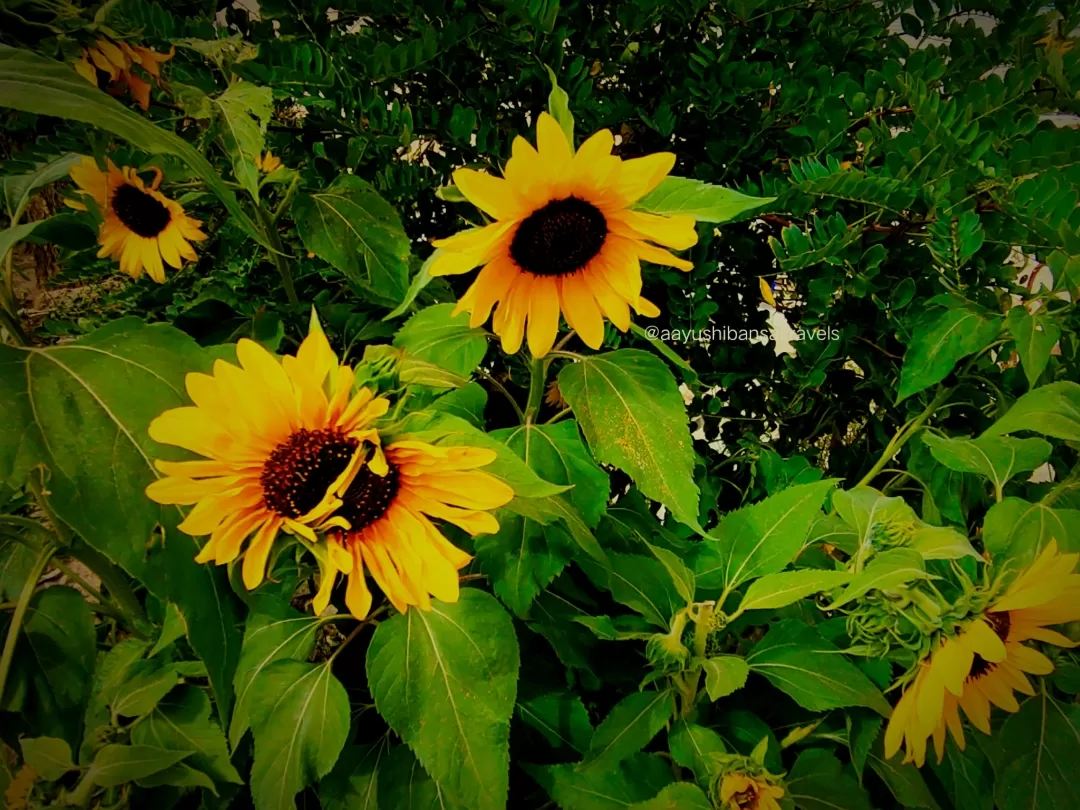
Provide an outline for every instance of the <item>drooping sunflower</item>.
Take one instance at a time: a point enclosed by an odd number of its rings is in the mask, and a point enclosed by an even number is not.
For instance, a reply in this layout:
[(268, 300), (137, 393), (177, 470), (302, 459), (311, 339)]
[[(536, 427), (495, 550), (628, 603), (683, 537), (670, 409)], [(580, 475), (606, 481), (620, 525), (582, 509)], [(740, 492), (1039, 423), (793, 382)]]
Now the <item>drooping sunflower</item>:
[(721, 806), (734, 810), (782, 810), (779, 801), (785, 794), (784, 789), (761, 776), (755, 777), (743, 772), (730, 772), (723, 775), (719, 788), (719, 795)]
[(656, 307), (641, 296), (641, 260), (688, 270), (692, 265), (664, 248), (687, 249), (698, 241), (692, 216), (668, 217), (630, 210), (630, 206), (654, 189), (671, 171), (676, 157), (671, 153), (658, 153), (625, 161), (611, 154), (615, 139), (607, 129), (593, 134), (575, 153), (558, 123), (545, 112), (537, 121), (537, 149), (520, 136), (515, 139), (502, 179), (473, 169), (458, 169), (453, 175), (456, 186), (466, 198), (496, 221), (486, 226), (432, 242), (444, 252), (431, 264), (431, 275), (465, 274), (481, 264), (483, 268), (456, 308), (469, 313), (472, 327), (485, 323), (494, 306), (493, 327), (507, 353), (517, 352), (526, 333), (531, 354), (542, 357), (553, 347), (561, 315), (590, 348), (601, 347), (605, 317), (623, 332), (630, 327), (630, 309), (647, 317), (660, 314)]
[(173, 57), (175, 48), (165, 55), (143, 46), (134, 46), (103, 37), (96, 40), (94, 44), (83, 49), (82, 57), (74, 63), (75, 70), (88, 81), (115, 96), (121, 95), (129, 90), (144, 111), (149, 108), (151, 84), (140, 77), (133, 69), (138, 64), (156, 83), (160, 78), (160, 65)]
[(505, 503), (514, 493), (500, 481), (474, 469), (493, 460), (494, 452), (469, 448), (441, 448), (403, 440), (383, 450), (373, 421), (386, 413), (390, 402), (364, 387), (354, 390), (355, 372), (339, 363), (314, 315), (309, 333), (295, 356), (276, 358), (252, 340), (237, 343), (239, 367), (218, 359), (211, 374), (189, 373), (186, 386), (194, 405), (166, 411), (149, 425), (153, 440), (178, 446), (205, 457), (194, 461), (156, 461), (157, 468), (167, 476), (149, 485), (146, 495), (161, 504), (194, 505), (178, 528), (194, 536), (210, 535), (195, 560), (223, 564), (237, 559), (249, 537), (242, 565), (243, 582), (251, 590), (261, 583), (275, 538), (284, 529), (321, 548), (317, 528), (331, 532), (325, 555), (329, 566), (316, 601), (319, 613), (326, 607), (337, 572), (350, 576), (345, 602), (356, 616), (365, 616), (372, 599), (364, 581), (364, 564), (391, 601), (402, 610), (412, 603), (429, 609), (429, 593), (445, 601), (457, 598), (457, 570), (470, 558), (447, 541), (426, 516), (448, 520), (473, 533), (498, 530), (496, 521), (480, 509)]
[[(160, 170), (154, 169), (156, 176), (152, 184), (147, 186), (132, 167), (119, 168), (109, 159), (106, 171), (99, 169), (92, 158), (85, 157), (69, 171), (81, 193), (94, 201), (103, 219), (99, 233), (99, 257), (111, 256), (119, 261), (121, 271), (135, 278), (140, 277), (144, 269), (158, 284), (165, 281), (164, 263), (179, 270), (185, 260), (194, 261), (198, 258), (190, 242), (208, 238), (200, 229), (201, 222), (187, 215), (179, 203), (170, 199), (157, 190), (162, 178)], [(87, 210), (87, 202), (70, 198), (66, 204), (78, 210)]]
[(982, 615), (972, 620), (956, 635), (947, 639), (922, 663), (891, 716), (885, 739), (885, 757), (891, 757), (905, 744), (905, 762), (914, 762), (919, 768), (925, 763), (928, 738), (932, 738), (939, 763), (943, 758), (947, 729), (961, 750), (966, 746), (960, 710), (977, 729), (990, 735), (991, 705), (1013, 713), (1020, 708), (1013, 691), (1029, 695), (1036, 694), (1026, 675), (1045, 675), (1054, 671), (1053, 663), (1042, 653), (1021, 643), (1028, 640), (1037, 640), (1060, 646), (1076, 646), (1071, 640), (1046, 626), (1080, 620), (1080, 574), (1074, 573), (1080, 554), (1059, 554), (1057, 542), (1052, 540), (1036, 559)]

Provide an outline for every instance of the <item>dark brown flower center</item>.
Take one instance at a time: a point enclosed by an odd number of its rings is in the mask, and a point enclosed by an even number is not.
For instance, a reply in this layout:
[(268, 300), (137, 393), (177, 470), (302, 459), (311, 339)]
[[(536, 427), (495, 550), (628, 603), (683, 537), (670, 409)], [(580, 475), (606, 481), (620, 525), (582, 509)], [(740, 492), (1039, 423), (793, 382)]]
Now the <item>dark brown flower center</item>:
[(122, 223), (131, 231), (141, 237), (154, 237), (164, 231), (171, 219), (170, 211), (165, 205), (150, 194), (126, 182), (114, 191), (112, 199), (112, 208)]
[(608, 233), (607, 221), (602, 212), (592, 204), (578, 197), (571, 196), (550, 202), (533, 212), (520, 223), (511, 243), (510, 250), (511, 257), (520, 268), (535, 275), (554, 276), (570, 274), (580, 269), (601, 251)]
[(388, 473), (384, 476), (378, 476), (367, 466), (362, 467), (342, 498), (344, 504), (334, 513), (349, 521), (352, 531), (360, 531), (376, 521), (386, 513), (398, 493), (400, 482), (400, 474), (397, 468), (388, 460)]
[[(995, 633), (1003, 642), (1007, 640), (1011, 626), (1011, 617), (1008, 611), (988, 612), (983, 616)], [(987, 675), (995, 669), (996, 665), (976, 653), (974, 656), (972, 666), (967, 680), (972, 681)]]
[(319, 430), (300, 429), (275, 449), (265, 463), (260, 479), (263, 489), (265, 503), (272, 510), (283, 517), (296, 518), (305, 514), (319, 504), (331, 485), (346, 468), (358, 444), (357, 440), (346, 436), (337, 430), (328, 428)]

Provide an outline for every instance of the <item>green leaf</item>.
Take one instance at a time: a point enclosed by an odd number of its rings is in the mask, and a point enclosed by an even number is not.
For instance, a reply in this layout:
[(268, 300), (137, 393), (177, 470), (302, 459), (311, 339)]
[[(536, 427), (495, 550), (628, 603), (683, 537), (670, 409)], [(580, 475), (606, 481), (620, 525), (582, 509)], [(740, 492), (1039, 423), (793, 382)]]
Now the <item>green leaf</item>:
[(880, 739), (874, 750), (869, 754), (868, 761), (871, 767), (887, 786), (897, 800), (903, 807), (921, 810), (941, 810), (918, 769), (913, 764), (901, 764), (900, 757), (889, 760), (882, 759)]
[(615, 766), (581, 769), (572, 764), (546, 766), (526, 765), (525, 769), (547, 791), (562, 810), (624, 810), (634, 803), (650, 799), (672, 781), (670, 762), (652, 754), (637, 753)]
[(32, 767), (40, 778), (46, 781), (57, 781), (65, 774), (77, 767), (72, 759), (71, 749), (67, 742), (61, 739), (48, 737), (22, 738), (19, 743), (25, 763)]
[(593, 727), (586, 709), (579, 696), (565, 692), (552, 692), (518, 702), (517, 711), (522, 721), (539, 731), (554, 748), (566, 747), (581, 753), (587, 752), (593, 733)]
[(259, 196), (259, 170), (255, 164), (263, 152), (266, 128), (273, 111), (273, 93), (271, 87), (263, 87), (241, 80), (235, 80), (223, 93), (209, 99), (218, 112), (219, 119), (218, 123), (224, 144), (232, 160), (234, 173), (238, 182), (257, 200)]
[(483, 329), (470, 329), (468, 313), (452, 316), (456, 304), (435, 304), (418, 312), (405, 323), (394, 337), (393, 346), (406, 350), (411, 356), (429, 362), (465, 377), (471, 374), (482, 361), (487, 348), (487, 341)]
[(872, 810), (872, 805), (866, 792), (862, 789), (854, 775), (831, 753), (822, 749), (809, 749), (800, 753), (794, 765), (785, 778), (786, 794), (800, 810)]
[(1001, 749), (994, 793), (998, 807), (1004, 810), (1055, 810), (1080, 806), (1080, 786), (1075, 778), (1075, 764), (1080, 754), (1080, 706), (1058, 702), (1044, 690), (1040, 694), (1027, 700), (1016, 713), (1008, 717), (995, 739), (999, 741)]
[(483, 591), (466, 587), (455, 604), (434, 603), (431, 612), (413, 610), (383, 622), (376, 630), (367, 653), (368, 683), (378, 711), (409, 746), (440, 789), (452, 800), (480, 810), (504, 807), (508, 788), (509, 722), (515, 699), (519, 663), (517, 642), (512, 622), (493, 597)]
[(631, 693), (616, 704), (595, 731), (584, 759), (579, 767), (583, 768), (592, 766), (607, 767), (613, 766), (645, 747), (667, 723), (671, 719), (673, 708), (673, 694), (666, 690)]
[(439, 787), (424, 770), (410, 750), (403, 745), (393, 747), (380, 765), (377, 789), (377, 810), (447, 810), (455, 805), (447, 803), (447, 799)]
[(754, 581), (747, 590), (740, 604), (740, 610), (749, 610), (772, 609), (786, 606), (815, 593), (831, 590), (850, 581), (852, 577), (851, 572), (808, 569), (795, 571), (788, 571), (766, 575)]
[(179, 683), (180, 678), (175, 668), (169, 664), (163, 665), (156, 661), (142, 661), (138, 666), (133, 676), (126, 680), (117, 691), (111, 703), (112, 710), (118, 715), (126, 717), (139, 717), (153, 710), (160, 700)]
[(849, 752), (853, 767), (861, 784), (865, 765), (869, 754), (879, 736), (883, 723), (882, 716), (867, 710), (855, 708), (845, 710)]
[(796, 620), (783, 620), (772, 625), (764, 639), (757, 644), (746, 659), (752, 670), (764, 675), (779, 689), (787, 693), (801, 706), (811, 711), (821, 711), (848, 706), (865, 706), (887, 716), (892, 709), (880, 692), (860, 670), (844, 658), (837, 649), (812, 628)]
[(49, 221), (49, 219), (43, 219), (17, 225), (0, 231), (0, 261), (4, 260), (9, 250), (13, 249), (18, 243), (30, 236), (37, 227), (42, 224)]
[(559, 86), (556, 74), (549, 66), (545, 65), (546, 70), (552, 87), (548, 99), (548, 111), (560, 126), (572, 151), (575, 147), (574, 132), (574, 119), (569, 107), (569, 97), (566, 91)]
[(662, 565), (669, 577), (672, 584), (679, 595), (685, 602), (687, 606), (691, 605), (694, 601), (696, 589), (695, 576), (693, 572), (685, 566), (679, 556), (670, 550), (662, 547), (656, 546), (646, 541), (645, 545)]
[(957, 530), (949, 527), (919, 526), (912, 535), (910, 540), (906, 543), (906, 547), (916, 551), (926, 560), (951, 559), (959, 559), (965, 557), (971, 557), (984, 562), (982, 555), (977, 552), (966, 536)]
[(1015, 574), (1033, 562), (1051, 540), (1056, 540), (1062, 551), (1071, 552), (1080, 551), (1080, 510), (1070, 509), (1056, 509), (1042, 503), (1030, 503), (1019, 498), (1010, 497), (992, 506), (985, 515), (983, 529), (983, 543), (988, 553), (994, 558), (997, 565), (1009, 564), (1008, 568)]
[(251, 724), (255, 745), (250, 781), (252, 797), (258, 810), (295, 810), (295, 795), (330, 772), (347, 740), (350, 714), (349, 701), (345, 689), (332, 673), (330, 663), (312, 664), (281, 659), (267, 668), (253, 682)]
[(983, 436), (998, 436), (1019, 431), (1029, 430), (1043, 435), (1071, 441), (1080, 441), (1080, 383), (1063, 381), (1048, 384), (1035, 389), (1020, 397), (1007, 412), (984, 432)]
[(233, 746), (237, 746), (249, 726), (255, 707), (253, 701), (257, 690), (253, 690), (254, 683), (267, 668), (276, 662), (287, 659), (307, 660), (314, 648), (316, 634), (321, 623), (318, 618), (301, 614), (286, 603), (267, 594), (255, 594), (246, 623), (243, 645), (235, 676), (236, 703), (229, 727), (229, 738)]
[(1034, 470), (1047, 461), (1052, 451), (1052, 446), (1042, 438), (1020, 439), (998, 436), (983, 436), (977, 439), (955, 438), (945, 438), (932, 434), (926, 434), (923, 438), (935, 459), (944, 466), (955, 471), (976, 473), (990, 479), (999, 495), (1007, 482), (1017, 474)]
[(963, 751), (955, 745), (947, 745), (945, 751), (945, 761), (939, 765), (931, 758), (930, 763), (953, 800), (954, 807), (966, 810), (994, 810), (994, 799), (992, 788), (994, 781), (993, 771), (987, 757), (977, 745), (967, 745)]
[(930, 576), (926, 572), (922, 555), (913, 549), (903, 548), (892, 548), (875, 555), (865, 569), (854, 578), (834, 602), (826, 609), (834, 610), (873, 590), (889, 590), (917, 579), (926, 579)]
[(185, 334), (163, 323), (149, 326), (134, 318), (123, 318), (76, 341), (48, 347), (0, 347), (0, 410), (6, 417), (0, 428), (0, 479), (20, 486), (33, 468), (42, 464), (49, 470), (49, 501), (56, 513), (93, 547), (145, 585), (154, 596), (176, 604), (189, 630), (189, 642), (206, 664), (220, 714), (227, 717), (231, 703), (231, 680), (240, 649), (238, 606), (222, 570), (193, 562), (200, 546), (195, 539), (174, 529), (185, 513), (178, 507), (157, 505), (145, 497), (145, 487), (160, 475), (152, 464), (155, 457), (175, 460), (187, 457), (183, 451), (154, 443), (147, 434), (148, 423), (165, 409), (189, 404), (183, 382), (188, 371), (209, 371), (214, 359)]
[(438, 257), (445, 251), (437, 248), (422, 264), (410, 283), (405, 295), (400, 304), (384, 317), (382, 321), (389, 321), (400, 317), (408, 311), (420, 293), (432, 280), (430, 273), (430, 268)]
[(629, 810), (712, 810), (713, 806), (701, 789), (695, 785), (683, 782), (668, 785), (655, 797), (646, 801), (630, 805)]
[(558, 375), (559, 388), (580, 423), (591, 450), (599, 462), (611, 464), (626, 471), (645, 495), (664, 504), (679, 521), (698, 530), (698, 489), (693, 480), (694, 455), (687, 426), (686, 408), (674, 378), (663, 362), (642, 350), (623, 349), (617, 351), (585, 357), (564, 367)]
[(466, 385), (443, 394), (430, 405), (429, 409), (448, 413), (465, 420), (475, 427), (483, 428), (484, 414), (488, 399), (486, 390), (477, 382), (471, 382)]
[(28, 545), (13, 538), (4, 538), (3, 544), (0, 548), (0, 598), (10, 601), (15, 601), (19, 598), (26, 580), (38, 555), (36, 551)]
[(594, 535), (581, 516), (563, 495), (556, 495), (545, 498), (515, 498), (506, 508), (545, 525), (557, 520), (564, 526), (570, 538), (587, 555), (602, 564), (607, 564), (607, 556)]
[(1030, 387), (1034, 388), (1039, 378), (1049, 362), (1051, 353), (1061, 336), (1061, 330), (1056, 321), (1040, 310), (1033, 314), (1029, 312), (1025, 306), (1015, 306), (1009, 312), (1006, 318), (1006, 326), (1014, 337), (1018, 354)]
[(160, 702), (152, 712), (132, 729), (131, 740), (134, 744), (153, 746), (170, 750), (190, 752), (183, 764), (206, 774), (215, 781), (242, 784), (243, 780), (230, 760), (230, 753), (220, 726), (211, 717), (211, 702), (202, 690), (186, 685), (167, 699)]
[(244, 211), (235, 195), (208, 161), (188, 143), (172, 133), (160, 128), (87, 82), (67, 64), (43, 57), (25, 50), (0, 45), (0, 105), (39, 115), (53, 116), (81, 122), (106, 130), (126, 140), (146, 153), (174, 155), (188, 165), (193, 171), (222, 202), (244, 231), (260, 245), (270, 247), (261, 230)]
[(503, 441), (542, 478), (553, 483), (573, 487), (566, 495), (589, 527), (595, 528), (606, 509), (609, 496), (610, 482), (607, 474), (597, 466), (581, 438), (577, 424), (574, 420), (565, 419), (553, 424), (526, 423), (518, 427), (493, 431), (490, 435)]
[(519, 498), (535, 499), (548, 498), (566, 491), (568, 487), (543, 480), (514, 452), (494, 436), (475, 427), (465, 420), (448, 413), (433, 413), (415, 412), (397, 423), (387, 426), (382, 432), (385, 443), (408, 438), (444, 446), (466, 446), (490, 448), (497, 453), (496, 460), (482, 468), (483, 472), (494, 476), (508, 484)]
[(100, 728), (109, 728), (112, 719), (108, 707), (123, 684), (139, 665), (150, 643), (133, 638), (127, 638), (116, 644), (100, 659), (94, 676), (92, 690), (85, 717), (83, 742), (79, 750), (79, 761), (84, 764), (92, 761), (95, 750), (99, 741), (95, 740), (95, 732)]
[(189, 752), (169, 750), (151, 746), (110, 744), (102, 748), (97, 754), (86, 777), (102, 787), (111, 787), (147, 777), (172, 766), (185, 758)]
[(67, 177), (70, 169), (82, 159), (82, 155), (69, 152), (35, 164), (31, 171), (19, 174), (7, 175), (0, 178), (6, 213), (10, 219), (16, 219), (15, 214), (24, 210), (31, 198), (31, 193), (37, 189)]
[(319, 797), (323, 810), (380, 810), (377, 803), (379, 783), (380, 766), (385, 764), (387, 744), (380, 742), (372, 745), (350, 745), (345, 748), (331, 772), (319, 782)]
[(931, 320), (922, 322), (915, 330), (904, 358), (897, 398), (899, 402), (943, 380), (953, 369), (959, 360), (984, 348), (997, 336), (1001, 328), (1001, 319), (987, 316), (970, 309), (959, 307), (944, 310)]
[(715, 767), (714, 757), (727, 753), (727, 749), (720, 735), (714, 730), (681, 719), (674, 724), (669, 734), (669, 747), (672, 758), (678, 765), (691, 769), (699, 783), (707, 784), (710, 776)]
[(749, 672), (749, 666), (745, 658), (734, 655), (722, 655), (706, 659), (702, 664), (705, 675), (706, 689), (710, 699), (714, 701), (731, 694), (740, 689), (745, 685)]
[(707, 539), (700, 544), (694, 566), (700, 588), (733, 588), (756, 577), (781, 571), (797, 556), (813, 523), (821, 515), (820, 508), (826, 495), (835, 484), (833, 479), (790, 487), (764, 500), (726, 515), (711, 535), (717, 539)]
[(176, 606), (172, 603), (167, 603), (165, 616), (159, 638), (148, 654), (149, 657), (154, 657), (167, 648), (173, 643), (186, 635), (186, 627), (182, 616)]
[(884, 527), (913, 525), (918, 517), (908, 504), (900, 497), (887, 497), (871, 487), (860, 486), (849, 490), (837, 491), (832, 497), (833, 507), (843, 520), (856, 531), (857, 541), (852, 553), (856, 552), (860, 547), (872, 545), (876, 528), (880, 526)]
[(214, 795), (218, 795), (214, 782), (204, 773), (181, 762), (150, 775), (134, 780), (139, 787), (150, 788), (163, 786), (186, 787), (204, 787), (211, 791)]
[(657, 626), (667, 629), (672, 616), (685, 605), (664, 565), (654, 558), (628, 554), (609, 554), (608, 558), (609, 564), (604, 566), (592, 560), (580, 559), (579, 563), (591, 580), (599, 587), (609, 590), (616, 601), (633, 609)]
[(775, 197), (752, 197), (731, 189), (688, 178), (668, 176), (652, 191), (633, 205), (635, 209), (666, 216), (685, 215), (692, 216), (698, 221), (714, 223), (727, 223), (738, 219), (775, 200)]
[(292, 205), (292, 214), (305, 248), (331, 264), (351, 281), (362, 286), (393, 306), (399, 304), (405, 296), (408, 286), (410, 243), (397, 213), (378, 193), (370, 183), (354, 175), (340, 175), (330, 186), (319, 192), (298, 194)]
[(545, 525), (503, 509), (495, 513), (499, 523), (499, 531), (491, 535), (481, 535), (474, 538), (476, 559), (501, 600), (517, 615), (524, 616), (535, 599), (565, 567), (571, 558), (574, 544), (560, 524)]

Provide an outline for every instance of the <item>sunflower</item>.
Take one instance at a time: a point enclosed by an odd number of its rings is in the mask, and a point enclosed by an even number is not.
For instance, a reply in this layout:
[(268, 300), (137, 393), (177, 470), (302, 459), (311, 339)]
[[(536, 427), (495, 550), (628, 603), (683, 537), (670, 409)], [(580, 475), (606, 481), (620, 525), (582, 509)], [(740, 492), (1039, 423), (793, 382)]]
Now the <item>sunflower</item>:
[(268, 175), (274, 172), (283, 165), (281, 160), (268, 151), (262, 156), (256, 156), (255, 161), (256, 168)]
[(728, 772), (722, 777), (719, 790), (721, 806), (736, 810), (781, 810), (780, 800), (785, 794), (784, 789), (760, 776), (755, 777), (743, 772)]
[(470, 323), (473, 328), (486, 322), (496, 304), (492, 325), (507, 353), (517, 352), (527, 331), (529, 349), (535, 357), (544, 356), (554, 345), (561, 315), (589, 347), (601, 347), (605, 317), (623, 332), (630, 327), (630, 309), (651, 318), (660, 311), (641, 296), (641, 260), (688, 270), (692, 265), (663, 248), (686, 249), (698, 241), (692, 216), (667, 217), (629, 210), (630, 206), (657, 186), (673, 168), (675, 155), (660, 153), (625, 161), (611, 154), (614, 138), (608, 129), (593, 134), (575, 154), (560, 126), (545, 112), (537, 120), (537, 149), (520, 136), (515, 139), (502, 179), (470, 168), (454, 171), (454, 182), (466, 198), (496, 221), (488, 225), (433, 242), (442, 251), (429, 268), (433, 276), (460, 274), (484, 266), (456, 309), (471, 312)]
[[(156, 282), (163, 283), (165, 279), (164, 263), (178, 269), (185, 259), (195, 261), (197, 256), (190, 242), (206, 240), (206, 236), (200, 229), (201, 222), (186, 215), (182, 206), (156, 190), (163, 176), (157, 168), (154, 183), (147, 187), (131, 167), (120, 169), (109, 159), (107, 171), (100, 170), (92, 158), (84, 157), (69, 173), (82, 194), (92, 199), (103, 217), (99, 235), (99, 257), (111, 256), (119, 261), (121, 271), (135, 278), (140, 277), (144, 269)], [(67, 205), (78, 210), (87, 210), (86, 201), (68, 200)]]
[[(514, 493), (498, 480), (475, 470), (494, 459), (493, 451), (468, 448), (441, 448), (417, 442), (400, 441), (382, 451), (380, 436), (370, 424), (388, 411), (389, 401), (362, 387), (354, 391), (355, 374), (349, 366), (340, 365), (314, 315), (309, 332), (296, 354), (279, 360), (253, 341), (243, 339), (236, 345), (240, 367), (218, 359), (211, 374), (187, 374), (186, 386), (194, 405), (168, 410), (152, 422), (148, 431), (155, 441), (178, 446), (206, 457), (191, 461), (156, 461), (157, 468), (167, 476), (149, 485), (146, 495), (161, 504), (194, 505), (178, 528), (194, 536), (210, 535), (195, 560), (223, 564), (236, 560), (249, 537), (242, 568), (244, 585), (251, 590), (261, 584), (274, 540), (281, 530), (292, 533), (318, 548), (329, 569), (315, 603), (322, 613), (338, 571), (350, 576), (345, 601), (355, 615), (365, 616), (372, 600), (364, 581), (364, 563), (393, 604), (403, 610), (412, 603), (429, 609), (428, 593), (447, 601), (457, 598), (457, 569), (470, 559), (447, 541), (427, 517), (447, 520), (473, 533), (498, 530), (494, 518), (479, 510), (506, 503)], [(325, 553), (315, 530), (330, 531)]]
[(74, 63), (75, 70), (88, 81), (113, 95), (118, 96), (129, 90), (144, 111), (149, 107), (151, 84), (136, 74), (133, 69), (136, 64), (144, 69), (156, 83), (160, 78), (160, 65), (172, 58), (175, 52), (175, 47), (166, 55), (142, 46), (135, 46), (105, 38), (99, 38), (94, 44), (83, 49), (82, 57)]
[(1019, 709), (1014, 690), (1030, 696), (1036, 694), (1026, 675), (1046, 675), (1053, 671), (1053, 664), (1045, 655), (1021, 642), (1035, 639), (1060, 646), (1076, 646), (1071, 640), (1046, 626), (1080, 620), (1080, 574), (1074, 573), (1080, 554), (1059, 554), (1056, 541), (1051, 541), (1038, 557), (984, 613), (967, 624), (956, 636), (945, 639), (929, 658), (920, 664), (914, 679), (898, 703), (890, 719), (885, 740), (886, 758), (893, 756), (905, 742), (905, 762), (913, 762), (920, 767), (925, 763), (927, 739), (932, 737), (938, 761), (942, 760), (947, 729), (962, 750), (966, 745), (959, 709), (982, 733), (991, 734), (991, 704), (1011, 713)]

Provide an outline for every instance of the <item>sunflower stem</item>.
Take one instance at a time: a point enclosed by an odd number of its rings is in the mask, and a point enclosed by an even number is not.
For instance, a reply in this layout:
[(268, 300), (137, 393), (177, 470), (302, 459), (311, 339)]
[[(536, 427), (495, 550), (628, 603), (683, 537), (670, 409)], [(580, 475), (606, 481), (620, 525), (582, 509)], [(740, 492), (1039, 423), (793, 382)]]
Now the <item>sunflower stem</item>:
[(41, 550), (26, 578), (8, 628), (2, 653), (0, 653), (0, 697), (4, 694), (6, 683), (13, 659), (18, 636), (30, 601), (36, 589), (37, 583), (50, 559), (58, 548), (52, 543), (47, 543)]
[(271, 257), (280, 275), (289, 303), (295, 305), (300, 303), (296, 293), (288, 260), (277, 232), (277, 227), (272, 214), (261, 205), (257, 205), (256, 208), (266, 239), (270, 246)]
[(534, 358), (530, 367), (530, 384), (527, 403), (524, 418), (524, 423), (529, 424), (536, 422), (541, 408), (544, 394), (546, 373), (548, 364), (544, 358)]
[(945, 401), (952, 392), (952, 388), (941, 388), (926, 408), (915, 418), (900, 428), (890, 441), (877, 461), (867, 474), (856, 484), (857, 487), (869, 485), (873, 480), (888, 464), (910, 439)]
[(301, 177), (299, 172), (291, 182), (280, 202), (274, 211), (272, 217), (272, 221), (276, 224), (280, 219), (288, 208), (299, 187)]

